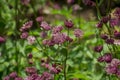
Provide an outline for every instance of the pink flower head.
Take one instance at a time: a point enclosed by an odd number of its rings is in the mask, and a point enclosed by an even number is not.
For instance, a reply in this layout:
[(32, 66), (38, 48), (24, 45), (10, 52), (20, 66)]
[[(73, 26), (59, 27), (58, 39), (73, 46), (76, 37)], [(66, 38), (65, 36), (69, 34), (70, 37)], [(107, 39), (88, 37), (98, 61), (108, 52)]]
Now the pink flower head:
[(5, 38), (4, 38), (0, 36), (0, 43), (4, 43), (5, 42)]
[(56, 26), (58, 27), (54, 27), (52, 30), (53, 34), (60, 32), (64, 29), (63, 28), (62, 26)]
[(27, 39), (29, 44), (33, 44), (35, 41), (35, 37), (33, 36), (28, 36)]
[(99, 52), (101, 52), (103, 50), (103, 46), (99, 45), (100, 46), (96, 46), (94, 49), (94, 51)]
[(64, 25), (68, 28), (72, 28), (74, 24), (73, 23), (71, 20), (66, 20), (64, 23)]
[(8, 76), (6, 76), (2, 79), (5, 80), (10, 80), (10, 77)]
[(23, 25), (20, 29), (21, 32), (23, 32), (27, 30), (32, 27), (33, 23), (33, 21), (29, 21), (24, 24)]
[(20, 77), (16, 77), (15, 80), (24, 80)]
[(82, 0), (85, 5), (90, 6), (95, 6), (95, 2), (94, 2), (91, 0)]
[(47, 22), (43, 21), (42, 21), (40, 26), (45, 30), (47, 30), (47, 31), (51, 29), (51, 27)]
[(40, 36), (41, 38), (45, 38), (47, 35), (47, 33), (43, 31), (40, 33)]
[(105, 67), (105, 72), (106, 70), (107, 74), (116, 74), (117, 72), (117, 67), (115, 66), (113, 66), (109, 64)]
[(20, 37), (23, 39), (26, 39), (28, 36), (28, 32), (23, 32)]
[(28, 5), (30, 1), (31, 0), (21, 0), (21, 3), (24, 5)]
[(37, 71), (38, 70), (34, 67), (26, 67), (25, 71), (29, 74), (35, 74)]
[(40, 16), (36, 18), (36, 21), (40, 23), (43, 21), (43, 16)]
[(11, 72), (13, 73), (10, 73), (9, 77), (10, 75), (10, 78), (16, 78), (17, 77), (17, 73), (15, 72)]
[(74, 30), (74, 34), (76, 37), (80, 37), (79, 38), (83, 36), (83, 31), (79, 30), (81, 29), (76, 29)]

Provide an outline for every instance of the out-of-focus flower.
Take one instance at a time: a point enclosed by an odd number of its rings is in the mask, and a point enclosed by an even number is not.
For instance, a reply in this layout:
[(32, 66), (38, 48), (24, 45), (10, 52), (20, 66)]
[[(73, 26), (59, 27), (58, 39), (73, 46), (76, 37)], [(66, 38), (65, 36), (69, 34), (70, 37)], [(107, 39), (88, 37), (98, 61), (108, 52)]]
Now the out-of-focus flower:
[(114, 32), (114, 36), (116, 39), (120, 39), (120, 32), (116, 31)]
[(72, 42), (74, 40), (68, 36), (66, 36), (66, 41)]
[(74, 35), (79, 38), (83, 36), (83, 31), (79, 29), (75, 29), (74, 31)]
[(105, 40), (108, 39), (108, 35), (106, 34), (101, 34), (100, 37)]
[(2, 79), (5, 80), (10, 80), (10, 77), (8, 76), (6, 76)]
[(58, 27), (54, 27), (52, 30), (53, 34), (60, 32), (64, 29), (63, 28), (62, 26), (56, 26)]
[(99, 60), (97, 61), (101, 62), (105, 62), (110, 63), (112, 60), (112, 54), (111, 53), (107, 53), (105, 54), (97, 59)]
[(26, 67), (25, 71), (29, 74), (35, 74), (37, 71), (38, 70), (34, 67)]
[(42, 21), (40, 26), (45, 30), (47, 30), (47, 31), (51, 29), (51, 27), (47, 22), (43, 21)]
[(10, 72), (10, 76), (9, 74), (10, 78), (14, 78), (13, 79), (17, 77), (17, 73), (16, 72), (12, 72), (11, 74)]
[(101, 21), (97, 23), (96, 26), (98, 28), (102, 28), (103, 24)]
[(113, 27), (119, 25), (119, 20), (117, 19), (110, 19), (110, 26)]
[(33, 24), (33, 21), (29, 21), (24, 24), (23, 25), (20, 29), (21, 32), (23, 32), (31, 28)]
[(40, 16), (36, 18), (36, 21), (40, 23), (42, 22), (44, 18), (42, 17), (44, 16)]
[(74, 3), (74, 0), (67, 0), (67, 4), (71, 4)]
[(85, 5), (90, 6), (95, 6), (95, 2), (94, 2), (90, 0), (82, 0)]
[(29, 53), (28, 56), (29, 60), (30, 59), (33, 57), (32, 53)]
[(19, 77), (17, 77), (13, 80), (23, 80), (23, 78)]
[(76, 4), (72, 6), (73, 11), (77, 11), (83, 9), (77, 4)]
[(120, 8), (116, 8), (113, 14), (117, 17), (116, 18), (120, 19)]
[(117, 72), (117, 67), (115, 66), (113, 66), (109, 64), (105, 67), (105, 72), (106, 70), (107, 74), (116, 74)]
[(19, 36), (23, 39), (26, 39), (28, 36), (28, 32), (24, 32)]
[(5, 38), (4, 38), (0, 36), (0, 43), (4, 43), (5, 42)]
[(28, 5), (30, 1), (31, 0), (21, 0), (21, 3), (24, 5)]
[(35, 41), (35, 37), (33, 36), (28, 36), (27, 39), (29, 44), (33, 44)]
[(40, 34), (41, 39), (42, 38), (45, 38), (47, 35), (48, 34), (44, 31), (43, 30)]
[(108, 44), (114, 44), (114, 39), (110, 38), (108, 39), (107, 39), (104, 41)]
[(104, 16), (103, 18), (102, 16), (101, 22), (106, 23), (111, 19), (111, 16)]
[(103, 46), (99, 45), (100, 46), (95, 46), (94, 51), (97, 52), (101, 52), (103, 50)]
[(74, 24), (73, 23), (71, 20), (66, 20), (64, 23), (64, 25), (68, 28), (72, 28)]

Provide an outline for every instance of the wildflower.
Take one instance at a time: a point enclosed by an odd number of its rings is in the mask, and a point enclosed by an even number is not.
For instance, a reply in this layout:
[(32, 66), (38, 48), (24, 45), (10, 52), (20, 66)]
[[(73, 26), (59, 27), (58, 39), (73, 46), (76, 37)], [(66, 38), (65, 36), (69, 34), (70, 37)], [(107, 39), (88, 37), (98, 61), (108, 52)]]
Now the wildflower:
[(64, 29), (63, 28), (62, 26), (56, 26), (58, 27), (54, 27), (52, 30), (53, 34), (60, 32)]
[(33, 21), (29, 21), (24, 24), (23, 25), (20, 29), (21, 32), (23, 32), (31, 28), (33, 24)]
[(101, 52), (103, 50), (103, 46), (99, 45), (100, 46), (96, 46), (94, 49), (94, 51), (99, 52)]
[(114, 44), (114, 39), (110, 38), (108, 39), (107, 39), (104, 41), (108, 44)]
[(43, 17), (41, 16), (40, 16), (36, 18), (36, 21), (40, 23), (43, 21)]
[(40, 33), (40, 36), (41, 38), (45, 38), (47, 35), (47, 33), (43, 31)]
[(33, 44), (35, 41), (35, 37), (33, 36), (28, 36), (27, 39), (29, 44)]
[(68, 36), (66, 36), (66, 41), (72, 42), (74, 40)]
[(33, 57), (32, 53), (29, 53), (28, 56), (29, 60), (30, 59)]
[(105, 71), (108, 73), (106, 74), (116, 74), (117, 72), (117, 67), (109, 64), (105, 67)]
[(17, 73), (15, 72), (11, 72), (13, 73), (10, 73), (9, 77), (10, 75), (10, 78), (16, 78), (17, 77)]
[(109, 16), (104, 16), (106, 17), (102, 17), (101, 22), (106, 23), (110, 20), (111, 17)]
[(97, 59), (99, 60), (97, 61), (101, 62), (105, 62), (110, 63), (112, 60), (112, 55), (109, 53), (107, 53), (105, 54)]
[(35, 74), (37, 71), (38, 70), (34, 67), (26, 67), (25, 71), (29, 74)]
[(67, 0), (67, 4), (71, 4), (74, 3), (74, 0)]
[(110, 19), (110, 26), (113, 27), (119, 25), (119, 20), (117, 19)]
[(114, 33), (114, 37), (118, 39), (120, 39), (120, 32), (116, 31)]
[(117, 17), (116, 18), (120, 19), (120, 8), (116, 8), (113, 14)]
[(0, 43), (4, 43), (5, 42), (5, 38), (4, 38), (0, 36)]
[(7, 76), (2, 79), (4, 80), (10, 80), (10, 76)]
[(41, 76), (41, 80), (52, 80), (52, 75), (49, 73), (48, 72), (44, 72)]
[(83, 36), (83, 31), (79, 30), (81, 29), (76, 29), (74, 30), (74, 34), (76, 37), (80, 37), (79, 38)]
[(28, 5), (30, 1), (31, 0), (21, 0), (21, 3), (24, 5)]
[(99, 24), (98, 22), (96, 26), (98, 28), (102, 28), (103, 24), (100, 20)]
[(45, 30), (47, 30), (47, 31), (51, 29), (51, 27), (47, 22), (43, 21), (42, 21), (40, 26)]
[(85, 5), (90, 6), (95, 6), (95, 2), (94, 2), (90, 0), (82, 0)]
[(23, 32), (20, 37), (23, 39), (26, 39), (28, 36), (28, 32)]
[(24, 80), (20, 77), (16, 77), (15, 80)]
[(72, 28), (74, 24), (73, 23), (71, 20), (66, 20), (64, 23), (64, 25), (68, 28)]
[(57, 34), (53, 34), (52, 37), (52, 41), (56, 44), (60, 44), (64, 43), (66, 39), (66, 35), (62, 33), (55, 33)]
[(108, 39), (108, 35), (106, 34), (101, 34), (100, 37), (105, 40)]

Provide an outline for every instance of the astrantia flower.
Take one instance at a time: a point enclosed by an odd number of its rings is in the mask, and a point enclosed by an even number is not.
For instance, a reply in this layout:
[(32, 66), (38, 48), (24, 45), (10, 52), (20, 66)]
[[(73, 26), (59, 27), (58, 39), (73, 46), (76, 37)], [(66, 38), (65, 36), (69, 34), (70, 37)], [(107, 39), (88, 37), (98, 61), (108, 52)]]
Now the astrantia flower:
[(32, 53), (29, 53), (28, 56), (29, 60), (30, 59), (33, 57)]
[(52, 41), (56, 44), (61, 44), (65, 42), (66, 40), (66, 35), (62, 33), (55, 33), (57, 34), (53, 34), (52, 37)]
[(33, 36), (28, 36), (27, 39), (29, 44), (33, 44), (35, 41), (35, 37)]
[(103, 24), (101, 21), (97, 23), (96, 26), (98, 28), (102, 28)]
[(51, 28), (51, 27), (47, 22), (43, 21), (42, 21), (40, 26), (45, 30), (50, 30)]
[(10, 77), (8, 76), (6, 76), (2, 79), (5, 80), (10, 80)]
[(40, 23), (43, 21), (43, 16), (40, 16), (36, 18), (36, 21)]
[(41, 39), (42, 38), (45, 38), (47, 35), (48, 34), (44, 31), (43, 30), (40, 34)]
[(1, 43), (5, 42), (5, 38), (4, 38), (0, 36), (0, 43)]
[(21, 32), (23, 32), (31, 28), (33, 24), (33, 21), (29, 21), (24, 24), (23, 25), (20, 29)]
[(54, 27), (52, 30), (53, 34), (60, 32), (64, 29), (63, 28), (62, 26), (56, 26), (58, 27)]
[(101, 52), (103, 50), (103, 46), (99, 45), (100, 46), (95, 46), (94, 51), (99, 52)]
[(25, 71), (29, 74), (35, 74), (37, 71), (38, 70), (34, 67), (26, 67)]
[(74, 3), (74, 0), (67, 0), (67, 4), (71, 4)]
[(82, 0), (85, 5), (90, 6), (95, 6), (95, 2), (94, 2), (91, 0)]
[(106, 70), (107, 74), (116, 74), (117, 72), (117, 67), (115, 66), (113, 66), (109, 64), (105, 67), (105, 72)]
[(71, 20), (66, 20), (64, 23), (64, 25), (68, 28), (72, 28), (74, 24), (73, 23)]
[(28, 32), (24, 32), (19, 36), (23, 39), (26, 39), (28, 36)]
[(107, 39), (104, 41), (108, 44), (114, 44), (114, 39), (110, 38), (108, 39)]
[(108, 53), (105, 54), (97, 59), (99, 60), (97, 61), (101, 62), (105, 62), (110, 63), (112, 60), (112, 54)]
[(16, 78), (17, 77), (17, 73), (15, 72), (11, 72), (13, 73), (10, 73), (9, 77), (10, 75), (10, 78)]
[(106, 34), (101, 34), (100, 37), (105, 40), (108, 39), (108, 35)]
[(21, 77), (17, 77), (13, 80), (23, 80)]
[(31, 0), (21, 0), (21, 3), (24, 5), (28, 5), (30, 1)]
[(75, 29), (74, 31), (74, 35), (77, 37), (79, 37), (79, 38), (83, 36), (83, 31), (79, 29)]
[(119, 25), (119, 20), (117, 19), (110, 19), (110, 26), (113, 27)]
[(109, 16), (104, 16), (103, 18), (102, 16), (101, 22), (106, 23), (110, 20), (111, 17)]
[(114, 33), (114, 37), (118, 39), (120, 39), (120, 32), (116, 31)]
[(117, 17), (116, 18), (120, 19), (120, 8), (116, 8), (113, 14)]

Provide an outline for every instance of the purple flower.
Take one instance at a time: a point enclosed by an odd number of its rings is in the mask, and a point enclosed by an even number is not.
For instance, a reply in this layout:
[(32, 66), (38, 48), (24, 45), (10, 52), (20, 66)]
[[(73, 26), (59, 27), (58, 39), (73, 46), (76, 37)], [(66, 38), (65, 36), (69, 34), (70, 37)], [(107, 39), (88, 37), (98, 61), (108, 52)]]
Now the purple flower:
[(74, 31), (74, 35), (79, 38), (83, 36), (83, 31), (79, 29), (75, 29)]
[(21, 32), (23, 32), (31, 28), (33, 24), (33, 21), (29, 21), (24, 24), (23, 25), (20, 29)]
[(40, 26), (45, 30), (47, 30), (47, 31), (51, 29), (51, 27), (47, 22), (43, 21), (42, 21)]
[(41, 38), (45, 38), (47, 35), (47, 33), (43, 31), (40, 33), (40, 36)]
[(113, 60), (112, 58), (111, 65), (116, 66), (116, 67), (120, 65), (120, 60), (115, 58)]
[(33, 44), (35, 41), (35, 37), (33, 36), (28, 36), (27, 39), (29, 44)]
[(109, 64), (105, 67), (105, 72), (106, 70), (107, 74), (116, 74), (117, 72), (117, 67), (115, 66), (113, 66)]
[(21, 3), (24, 5), (28, 5), (30, 1), (31, 0), (21, 0)]
[(58, 27), (54, 27), (52, 30), (53, 34), (55, 34), (62, 31), (63, 29), (63, 27), (61, 26), (56, 26)]
[(82, 0), (85, 5), (90, 6), (95, 6), (95, 2), (94, 2), (90, 0)]
[(104, 41), (108, 44), (114, 44), (114, 39), (110, 38), (108, 39), (107, 39)]
[(110, 20), (111, 16), (104, 16), (103, 18), (102, 16), (101, 22), (106, 23)]
[(28, 36), (28, 32), (23, 32), (20, 37), (23, 39), (26, 39)]
[(15, 72), (11, 72), (13, 73), (10, 73), (9, 77), (10, 75), (10, 78), (16, 78), (17, 77), (17, 73)]
[(30, 59), (33, 57), (32, 53), (29, 53), (28, 56), (29, 60)]
[(66, 20), (64, 23), (64, 25), (68, 28), (72, 28), (74, 24), (73, 23), (71, 20)]
[(119, 19), (120, 19), (120, 8), (116, 8), (113, 14)]
[(37, 71), (38, 70), (34, 67), (26, 67), (25, 71), (29, 74), (35, 74)]
[(55, 33), (57, 34), (53, 34), (52, 37), (52, 41), (56, 44), (61, 44), (65, 42), (66, 40), (66, 35), (62, 33)]
[(96, 46), (94, 49), (94, 51), (99, 52), (101, 52), (103, 50), (103, 46), (99, 45), (100, 46)]
[(43, 21), (43, 16), (40, 16), (36, 18), (36, 21), (40, 23)]
[(105, 54), (97, 59), (99, 60), (97, 61), (101, 62), (105, 62), (110, 63), (112, 60), (112, 54), (108, 53)]
[(74, 0), (67, 0), (67, 4), (71, 4), (74, 3)]
[(41, 80), (52, 80), (53, 79), (51, 74), (47, 72), (44, 72), (41, 76)]
[(98, 28), (102, 28), (103, 24), (101, 21), (97, 23), (96, 26)]
[(74, 40), (68, 36), (66, 36), (66, 41), (72, 42)]
[(4, 38), (0, 36), (0, 43), (4, 43), (5, 42), (5, 38)]
[(118, 39), (120, 39), (120, 32), (116, 31), (114, 33), (114, 37)]
[(5, 80), (10, 80), (10, 77), (8, 76), (6, 76), (2, 79)]
[(113, 27), (119, 25), (119, 20), (117, 19), (110, 19), (110, 23), (111, 27)]
[(18, 77), (17, 77), (13, 80), (24, 80), (22, 78)]
[(100, 37), (105, 40), (108, 39), (108, 35), (106, 34), (101, 34), (101, 36)]

